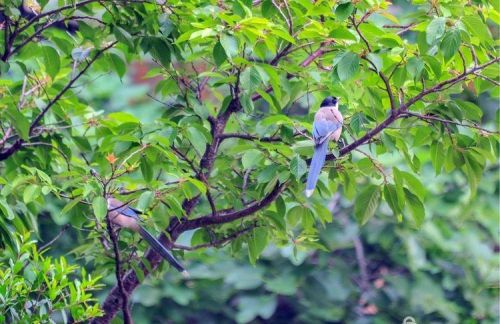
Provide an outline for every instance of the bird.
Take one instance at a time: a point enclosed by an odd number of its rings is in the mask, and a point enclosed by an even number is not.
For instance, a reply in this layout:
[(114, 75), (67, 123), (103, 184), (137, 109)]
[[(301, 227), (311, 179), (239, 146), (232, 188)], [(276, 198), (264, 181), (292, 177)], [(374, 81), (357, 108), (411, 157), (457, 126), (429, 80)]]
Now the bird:
[(342, 130), (343, 119), (342, 115), (338, 109), (339, 98), (333, 96), (329, 96), (322, 101), (319, 109), (316, 113), (314, 118), (313, 127), (314, 153), (310, 166), (307, 180), (305, 193), (306, 197), (312, 196), (319, 176), (325, 160), (328, 149), (329, 140), (339, 141)]
[(180, 272), (185, 278), (189, 277), (189, 274), (180, 262), (149, 232), (140, 224), (139, 214), (141, 214), (141, 212), (129, 206), (129, 203), (124, 203), (121, 201), (112, 197), (108, 197), (107, 200), (108, 216), (112, 223), (124, 228), (127, 228), (139, 233), (145, 241), (171, 265)]

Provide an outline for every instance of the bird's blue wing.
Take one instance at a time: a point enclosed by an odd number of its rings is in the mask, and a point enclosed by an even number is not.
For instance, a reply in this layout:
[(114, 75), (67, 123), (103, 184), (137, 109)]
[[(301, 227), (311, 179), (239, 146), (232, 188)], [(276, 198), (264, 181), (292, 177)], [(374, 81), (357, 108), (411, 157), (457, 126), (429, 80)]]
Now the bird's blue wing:
[(139, 219), (138, 214), (136, 211), (129, 207), (127, 207), (120, 211), (120, 213), (126, 216), (131, 217), (135, 219)]
[(314, 137), (316, 143), (318, 144), (318, 143), (322, 142), (325, 137), (331, 135), (331, 133), (335, 131), (341, 127), (341, 123), (337, 121), (321, 120), (317, 121), (314, 121), (313, 126), (313, 139)]

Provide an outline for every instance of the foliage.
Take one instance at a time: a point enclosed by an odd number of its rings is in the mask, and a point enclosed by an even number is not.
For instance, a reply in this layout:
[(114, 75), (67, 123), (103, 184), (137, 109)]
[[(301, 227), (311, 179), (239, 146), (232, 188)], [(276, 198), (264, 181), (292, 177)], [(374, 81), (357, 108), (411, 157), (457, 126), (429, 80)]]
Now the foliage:
[[(130, 201), (146, 213), (146, 223), (161, 232), (160, 240), (179, 251), (230, 244), (232, 253), (247, 251), (250, 262), (255, 264), (268, 244), (301, 252), (322, 249), (318, 229), (333, 220), (325, 204), (337, 192), (354, 207), (351, 215), (370, 232), (378, 230), (377, 222), (418, 229), (440, 221), (429, 213), (429, 187), (422, 182), (423, 171), (432, 167), (436, 174), (464, 174), (469, 185), (468, 200), (475, 201), (484, 170), (498, 159), (498, 131), (481, 125), (483, 110), (461, 94), (465, 91), (476, 97), (498, 97), (498, 57), (488, 24), (497, 27), (500, 17), (493, 1), (414, 1), (407, 15), (390, 13), (397, 7), (386, 1), (179, 1), (169, 1), (164, 4), (140, 0), (123, 3), (111, 1), (42, 1), (30, 20), (18, 8), (21, 2), (10, 0), (2, 7), (0, 103), (0, 185), (0, 233), (4, 246), (16, 245), (12, 230), (37, 229), (37, 219), (47, 204), (54, 222), (83, 229), (79, 246), (72, 251), (105, 276), (122, 263), (107, 251), (106, 212), (101, 198), (110, 193)], [(344, 119), (343, 145), (333, 147), (314, 197), (307, 201), (302, 192), (307, 162), (312, 153), (311, 141), (304, 135), (311, 130), (314, 111), (323, 97), (333, 94), (342, 98)], [(160, 112), (142, 108), (103, 114), (107, 88), (96, 90), (97, 96), (86, 89), (112, 71), (125, 81), (129, 62), (150, 57), (157, 64), (145, 76), (156, 85), (149, 95), (162, 104)], [(129, 295), (150, 272), (156, 272), (161, 260), (154, 252), (142, 253), (147, 246), (125, 230), (119, 237), (126, 275), (119, 275)], [(111, 320), (121, 307), (116, 302), (125, 294), (115, 287), (103, 303), (104, 320)], [(78, 30), (73, 34), (53, 27), (71, 21), (78, 21)], [(175, 242), (184, 235), (192, 238), (184, 245)], [(390, 209), (394, 218), (382, 217)], [(266, 299), (246, 302), (264, 303)]]
[(0, 322), (15, 323), (43, 323), (52, 322), (56, 319), (67, 321), (69, 315), (74, 322), (81, 322), (103, 314), (98, 305), (90, 292), (103, 287), (98, 283), (99, 277), (90, 277), (82, 267), (81, 277), (75, 277), (79, 266), (69, 264), (64, 257), (53, 259), (38, 252), (34, 241), (29, 240), (29, 234), (14, 236), (15, 249), (6, 253), (0, 264)]
[[(158, 321), (167, 317), (177, 323), (190, 322), (232, 323), (265, 320), (269, 322), (315, 323), (334, 322), (365, 323), (372, 318), (375, 323), (401, 322), (407, 316), (413, 316), (419, 322), (473, 323), (479, 321), (486, 323), (496, 323), (499, 317), (498, 301), (498, 238), (496, 232), (498, 220), (491, 216), (498, 212), (498, 168), (488, 170), (478, 189), (477, 199), (470, 204), (465, 186), (466, 178), (458, 172), (434, 178), (434, 170), (425, 167), (422, 174), (424, 181), (433, 183), (428, 189), (430, 193), (425, 205), (432, 215), (432, 219), (427, 219), (417, 232), (408, 222), (396, 222), (388, 206), (379, 210), (377, 216), (360, 228), (351, 217), (352, 207), (348, 200), (340, 198), (333, 210), (335, 220), (320, 231), (320, 241), (328, 250), (293, 252), (292, 248), (279, 249), (272, 247), (266, 249), (256, 267), (249, 266), (241, 254), (230, 256), (227, 250), (217, 254), (205, 249), (190, 257), (198, 261), (190, 266), (192, 281), (183, 283), (179, 277), (169, 275), (151, 280), (137, 290), (133, 298), (134, 303), (133, 311), (136, 321)], [(363, 262), (354, 256), (361, 249), (364, 254), (366, 279), (362, 274)]]

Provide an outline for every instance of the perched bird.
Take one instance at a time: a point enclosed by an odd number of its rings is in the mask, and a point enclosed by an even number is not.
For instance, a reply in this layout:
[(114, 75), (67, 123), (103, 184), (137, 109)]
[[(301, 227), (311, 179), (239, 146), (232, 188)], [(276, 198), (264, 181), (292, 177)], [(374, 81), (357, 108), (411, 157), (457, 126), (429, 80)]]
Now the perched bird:
[(150, 246), (166, 260), (185, 277), (189, 276), (188, 272), (185, 269), (174, 257), (153, 235), (140, 225), (140, 220), (138, 215), (140, 212), (130, 207), (128, 203), (124, 203), (112, 197), (107, 197), (108, 215), (110, 218), (111, 222), (121, 227), (127, 228), (139, 233), (143, 239), (147, 241)]
[(343, 117), (338, 109), (338, 103), (340, 99), (335, 97), (329, 96), (321, 103), (320, 108), (315, 115), (313, 124), (314, 154), (311, 162), (306, 187), (305, 194), (308, 198), (312, 195), (325, 160), (328, 149), (329, 140), (339, 141), (342, 130)]

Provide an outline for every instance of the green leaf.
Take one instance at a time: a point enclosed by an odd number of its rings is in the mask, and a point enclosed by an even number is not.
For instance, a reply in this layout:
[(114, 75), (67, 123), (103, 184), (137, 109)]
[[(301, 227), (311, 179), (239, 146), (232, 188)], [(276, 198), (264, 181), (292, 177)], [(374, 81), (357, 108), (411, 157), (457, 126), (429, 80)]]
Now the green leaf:
[(290, 164), (290, 171), (295, 177), (298, 181), (301, 177), (301, 176), (307, 172), (307, 166), (306, 162), (298, 155), (296, 155), (291, 159)]
[(445, 31), (445, 28), (446, 18), (442, 17), (438, 17), (434, 19), (433, 19), (429, 25), (427, 26), (426, 33), (426, 38), (427, 44), (431, 45), (435, 43), (438, 39), (442, 37)]
[(239, 53), (238, 41), (235, 37), (227, 35), (228, 34), (222, 34), (220, 38), (220, 42), (226, 53), (227, 57), (232, 58), (238, 55)]
[(119, 42), (123, 43), (128, 46), (131, 51), (134, 47), (133, 41), (132, 40), (132, 36), (124, 29), (118, 26), (113, 26), (113, 32), (116, 38)]
[(108, 118), (112, 120), (115, 120), (121, 123), (128, 123), (139, 124), (140, 122), (140, 120), (138, 118), (131, 114), (126, 112), (113, 112), (108, 115)]
[(15, 218), (15, 214), (8, 203), (7, 203), (4, 198), (0, 199), (0, 210), (5, 218), (9, 220), (13, 220)]
[(188, 178), (187, 181), (195, 186), (200, 192), (200, 193), (205, 194), (207, 190), (207, 188), (205, 184), (201, 181), (197, 179), (193, 178)]
[(268, 241), (268, 234), (267, 229), (261, 227), (257, 227), (251, 232), (249, 236), (248, 243), (249, 258), (251, 263), (254, 264), (260, 255), (267, 245)]
[(176, 217), (180, 219), (182, 217), (185, 215), (184, 210), (178, 200), (172, 195), (168, 195), (165, 197), (165, 201)]
[(402, 171), (400, 171), (400, 173), (406, 183), (409, 190), (416, 194), (419, 198), (419, 199), (423, 201), (426, 195), (426, 190), (421, 181), (412, 174), (408, 172)]
[(262, 73), (266, 73), (264, 74), (269, 77), (269, 82), (272, 86), (274, 95), (276, 96), (276, 98), (280, 99), (282, 95), (282, 90), (283, 84), (281, 84), (279, 76), (275, 69), (271, 66), (266, 64), (267, 65), (262, 65), (258, 66), (258, 67), (261, 72), (262, 69), (266, 72), (262, 72)]
[(93, 200), (92, 205), (94, 213), (97, 219), (100, 220), (104, 219), (107, 213), (107, 203), (105, 198), (101, 196), (98, 196)]
[(153, 192), (149, 191), (144, 191), (140, 196), (138, 200), (137, 207), (138, 210), (142, 212), (147, 211), (152, 202), (154, 197), (154, 196)]
[(482, 43), (486, 44), (490, 44), (493, 40), (490, 32), (486, 24), (482, 20), (480, 15), (474, 15), (472, 16), (465, 16), (462, 20), (470, 34), (478, 37)]
[(373, 64), (374, 65), (377, 72), (381, 71), (383, 67), (383, 62), (382, 58), (378, 55), (373, 53), (369, 53), (367, 56), (367, 60), (368, 58)]
[(263, 96), (262, 97), (270, 106), (276, 113), (280, 111), (280, 108), (275, 101), (272, 96), (265, 91), (261, 89), (257, 89), (256, 91), (259, 95)]
[(405, 188), (404, 190), (407, 203), (412, 213), (413, 218), (417, 227), (420, 227), (425, 219), (425, 209), (423, 204), (417, 196), (412, 193), (412, 192)]
[(40, 195), (41, 191), (41, 187), (35, 184), (30, 184), (32, 185), (28, 185), (24, 190), (23, 195), (23, 200), (25, 204), (29, 203), (33, 201)]
[(478, 122), (480, 122), (483, 114), (483, 112), (480, 107), (479, 107), (473, 103), (468, 101), (458, 100), (459, 99), (453, 101), (455, 101), (455, 102), (461, 110), (466, 118), (473, 121)]
[(295, 39), (290, 35), (288, 31), (282, 28), (282, 26), (278, 26), (280, 25), (276, 26), (272, 29), (271, 30), (273, 34), (281, 38), (286, 41), (291, 42), (289, 43), (295, 44)]
[(169, 47), (165, 40), (161, 38), (152, 38), (151, 41), (151, 55), (165, 67), (168, 68), (170, 64), (171, 60), (171, 52)]
[(339, 21), (344, 21), (347, 17), (351, 15), (355, 8), (353, 4), (350, 2), (346, 2), (348, 3), (343, 3), (338, 5), (335, 10), (335, 18)]
[(401, 214), (402, 210), (399, 205), (401, 205), (398, 200), (398, 196), (396, 188), (396, 186), (392, 184), (386, 184), (384, 187), (384, 198), (393, 212), (395, 216), (396, 216)]
[(189, 127), (187, 130), (186, 135), (189, 140), (194, 147), (200, 156), (201, 154), (202, 156), (205, 151), (206, 147), (206, 139), (202, 132), (201, 132), (195, 127)]
[(241, 95), (241, 103), (243, 107), (244, 112), (248, 114), (251, 114), (254, 110), (254, 105), (253, 101), (250, 96), (246, 93), (245, 93)]
[(123, 77), (125, 74), (127, 69), (126, 65), (121, 58), (121, 57), (114, 53), (109, 53), (109, 55), (108, 56), (112, 64), (112, 65), (120, 78), (124, 78)]
[(393, 175), (397, 196), (398, 194), (398, 199), (399, 209), (403, 209), (404, 208), (405, 200), (403, 182), (404, 180), (400, 170), (394, 167), (393, 170)]
[(79, 203), (80, 203), (81, 199), (79, 198), (77, 198), (71, 201), (67, 204), (64, 207), (61, 211), (61, 215), (65, 215), (67, 213)]
[(330, 38), (331, 37), (335, 39), (343, 39), (356, 41), (357, 40), (354, 34), (347, 28), (339, 25), (340, 26), (336, 26), (330, 34)]
[(56, 49), (50, 46), (45, 46), (42, 48), (44, 63), (47, 72), (51, 77), (54, 80), (60, 69), (60, 58), (58, 53)]
[(256, 165), (262, 160), (263, 156), (262, 152), (258, 150), (254, 149), (252, 149), (245, 152), (242, 157), (242, 164), (244, 169), (248, 169)]
[(227, 59), (227, 56), (224, 48), (219, 41), (218, 41), (214, 47), (213, 52), (214, 60), (217, 66), (219, 66), (223, 64)]
[(7, 108), (6, 112), (8, 116), (11, 121), (13, 126), (17, 132), (21, 137), (24, 141), (29, 139), (29, 135), (30, 123), (26, 117), (17, 109), (16, 105), (11, 105)]
[(336, 65), (338, 74), (340, 81), (344, 81), (349, 79), (354, 76), (357, 72), (359, 68), (359, 64), (360, 62), (359, 58), (355, 53), (351, 52), (345, 52), (340, 59)]
[(483, 170), (482, 166), (476, 159), (474, 155), (470, 154), (465, 154), (464, 152), (463, 156), (465, 161), (463, 169), (468, 179), (471, 191), (470, 199), (474, 198), (477, 192), (477, 188), (482, 176)]
[(441, 66), (441, 62), (438, 60), (433, 56), (428, 56), (428, 55), (423, 57), (424, 61), (425, 61), (432, 71), (435, 77), (438, 78), (440, 77), (442, 73)]
[(415, 80), (419, 80), (421, 75), (424, 68), (424, 63), (420, 58), (414, 57), (412, 57), (408, 60), (406, 68), (408, 72), (413, 78)]
[(443, 146), (441, 142), (433, 142), (431, 145), (430, 149), (431, 161), (434, 167), (436, 175), (440, 174), (441, 172), (444, 161), (445, 154)]
[(453, 29), (449, 31), (448, 31), (443, 38), (440, 45), (440, 50), (441, 50), (446, 61), (447, 61), (453, 57), (459, 48), (459, 47), (461, 43), (461, 38), (460, 31), (457, 29)]
[(307, 212), (308, 212), (307, 208), (301, 205), (298, 205), (288, 210), (286, 217), (287, 218), (287, 222), (291, 227), (295, 227), (297, 224), (300, 219), (301, 221), (302, 215)]
[(357, 197), (355, 201), (354, 213), (357, 220), (359, 224), (364, 225), (375, 213), (379, 205), (380, 201), (380, 187), (375, 185), (369, 185), (365, 187)]
[(144, 178), (148, 183), (152, 181), (153, 177), (153, 168), (151, 164), (148, 159), (144, 156), (143, 155), (140, 159), (140, 166), (141, 172)]

